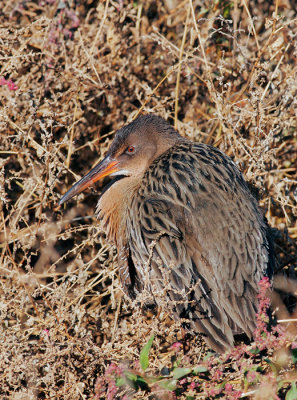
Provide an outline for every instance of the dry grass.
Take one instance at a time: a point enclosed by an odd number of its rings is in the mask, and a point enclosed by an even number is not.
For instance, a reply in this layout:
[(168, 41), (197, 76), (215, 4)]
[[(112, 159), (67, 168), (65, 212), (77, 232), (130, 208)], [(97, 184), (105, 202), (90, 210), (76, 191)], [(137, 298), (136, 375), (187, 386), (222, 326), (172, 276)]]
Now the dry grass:
[[(16, 1), (2, 0), (0, 15), (0, 165), (0, 216), (0, 289), (1, 293), (0, 310), (0, 394), (2, 399), (60, 399), (115, 398), (114, 376), (133, 366), (139, 358), (139, 352), (152, 334), (156, 334), (150, 358), (149, 374), (160, 375), (161, 368), (170, 367), (178, 358), (182, 366), (193, 366), (202, 362), (203, 352), (195, 337), (183, 335), (179, 326), (172, 323), (164, 311), (157, 317), (144, 316), (123, 297), (118, 281), (115, 251), (107, 244), (94, 216), (97, 197), (94, 193), (82, 194), (63, 209), (56, 208), (59, 197), (100, 158), (110, 143), (114, 131), (141, 111), (156, 113), (172, 121), (179, 131), (193, 140), (215, 144), (237, 161), (248, 181), (261, 190), (261, 204), (271, 226), (278, 229), (277, 251), (281, 260), (280, 268), (291, 278), (296, 278), (297, 198), (297, 137), (296, 132), (297, 62), (297, 16), (293, 1), (215, 1), (178, 0), (135, 2), (126, 0), (88, 1), (83, 2), (50, 0)], [(272, 379), (270, 368), (263, 358), (244, 358), (244, 364), (236, 364), (234, 358), (219, 369), (213, 360), (212, 370), (222, 372), (195, 380), (199, 388), (182, 383), (176, 398), (212, 398), (208, 391), (209, 386), (227, 382), (242, 392), (252, 392), (248, 397), (265, 399), (277, 394), (282, 399), (296, 376), (287, 351), (293, 338), (288, 338), (279, 345), (278, 353), (268, 352), (279, 367)], [(143, 391), (125, 396), (136, 398), (175, 398), (171, 391), (161, 395), (154, 387), (150, 396)], [(258, 380), (247, 380), (248, 370), (257, 373), (255, 365), (263, 369)], [(237, 398), (223, 384), (221, 392), (213, 397)], [(177, 353), (171, 346), (175, 341), (183, 341), (183, 353)], [(110, 371), (110, 365), (120, 365), (121, 371)], [(279, 364), (284, 351), (285, 363)]]

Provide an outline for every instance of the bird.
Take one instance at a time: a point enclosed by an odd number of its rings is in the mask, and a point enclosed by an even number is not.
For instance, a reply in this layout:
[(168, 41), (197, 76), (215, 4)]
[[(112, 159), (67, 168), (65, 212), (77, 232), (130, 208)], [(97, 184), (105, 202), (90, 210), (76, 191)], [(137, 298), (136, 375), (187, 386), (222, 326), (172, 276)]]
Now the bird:
[(241, 172), (231, 158), (217, 148), (207, 144), (194, 142), (180, 135), (171, 124), (155, 114), (147, 114), (140, 116), (118, 130), (104, 158), (69, 190), (60, 200), (61, 205), (99, 180), (109, 175), (112, 179), (99, 197), (97, 213), (108, 241), (116, 245), (120, 280), (124, 293), (134, 299), (146, 292), (148, 307), (164, 305), (174, 320), (193, 333), (200, 333), (209, 347), (220, 354), (234, 347), (236, 334), (244, 334), (251, 339), (256, 325), (258, 282), (264, 277), (272, 278), (275, 260), (272, 241), (268, 224)]

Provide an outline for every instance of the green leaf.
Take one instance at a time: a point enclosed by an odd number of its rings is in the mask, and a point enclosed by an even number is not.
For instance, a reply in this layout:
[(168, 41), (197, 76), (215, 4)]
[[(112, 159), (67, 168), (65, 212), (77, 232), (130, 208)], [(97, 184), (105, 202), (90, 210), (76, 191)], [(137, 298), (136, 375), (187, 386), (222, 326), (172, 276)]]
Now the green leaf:
[(193, 369), (193, 374), (198, 375), (199, 375), (199, 373), (209, 372), (208, 371), (208, 369), (206, 367), (202, 366), (198, 366)]
[(122, 377), (118, 378), (116, 378), (116, 386), (119, 387), (124, 385), (125, 383), (125, 379)]
[(296, 400), (297, 398), (297, 392), (296, 383), (292, 383), (291, 386), (290, 390), (288, 391), (286, 395), (285, 400)]
[(264, 372), (264, 367), (260, 366), (257, 366), (255, 370), (256, 372), (260, 372), (260, 373)]
[(209, 352), (204, 356), (203, 360), (205, 361), (209, 359), (210, 358), (216, 354), (213, 352)]
[(190, 368), (175, 368), (173, 372), (173, 379), (177, 380), (187, 375), (192, 372), (192, 369)]
[(152, 376), (146, 376), (147, 383), (148, 381), (151, 384), (153, 384), (158, 382), (164, 380), (164, 376), (156, 376), (158, 377)]
[(276, 376), (278, 375), (280, 368), (280, 366), (270, 360), (271, 359), (266, 358), (263, 360), (269, 364), (272, 371)]
[(293, 363), (297, 363), (297, 348), (293, 348), (295, 349), (292, 349), (292, 359)]
[(137, 390), (138, 387), (136, 381), (137, 383), (137, 375), (132, 372), (128, 371), (125, 371), (125, 376), (124, 380), (125, 384), (126, 384), (130, 387), (136, 390)]
[(224, 18), (229, 18), (230, 16), (230, 12), (231, 8), (229, 7), (225, 7), (223, 11), (223, 14)]
[(148, 368), (149, 362), (149, 353), (154, 339), (154, 335), (153, 334), (147, 343), (143, 348), (140, 354), (140, 364), (143, 371), (144, 371)]
[(181, 361), (182, 360), (175, 360), (175, 362), (173, 364), (173, 368), (176, 368), (180, 365)]
[(251, 352), (249, 353), (256, 354), (260, 353), (260, 351), (258, 347), (257, 347), (254, 349), (248, 350)]
[(133, 389), (137, 391), (137, 385), (135, 380), (132, 380), (128, 378), (126, 378), (125, 383), (127, 385)]
[(125, 371), (125, 377), (130, 380), (133, 381), (137, 381), (138, 377), (139, 376), (134, 373), (130, 371)]
[(168, 380), (160, 381), (159, 384), (161, 387), (167, 390), (172, 391), (176, 389), (177, 385), (177, 380), (171, 379), (173, 380)]
[(126, 371), (125, 374), (125, 383), (138, 392), (139, 388), (144, 389), (146, 390), (148, 387), (148, 385), (146, 381), (142, 376), (134, 374), (134, 373), (130, 371)]

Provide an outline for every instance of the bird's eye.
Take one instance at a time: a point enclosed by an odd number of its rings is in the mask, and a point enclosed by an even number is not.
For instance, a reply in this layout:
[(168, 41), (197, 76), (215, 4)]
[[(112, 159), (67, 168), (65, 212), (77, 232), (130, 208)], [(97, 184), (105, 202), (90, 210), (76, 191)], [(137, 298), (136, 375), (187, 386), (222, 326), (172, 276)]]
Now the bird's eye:
[(135, 147), (133, 146), (128, 146), (126, 150), (126, 153), (131, 154), (133, 154), (135, 151)]

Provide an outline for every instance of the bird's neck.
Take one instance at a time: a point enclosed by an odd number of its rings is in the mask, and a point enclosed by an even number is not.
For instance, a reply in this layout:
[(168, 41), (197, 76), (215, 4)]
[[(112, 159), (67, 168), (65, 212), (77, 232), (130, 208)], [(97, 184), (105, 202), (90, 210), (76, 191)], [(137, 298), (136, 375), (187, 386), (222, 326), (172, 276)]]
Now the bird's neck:
[(101, 220), (101, 225), (106, 234), (109, 241), (115, 243), (117, 246), (124, 245), (123, 238), (126, 238), (126, 225), (127, 213), (132, 201), (135, 192), (139, 186), (141, 178), (126, 177), (112, 184), (108, 190), (106, 190), (99, 200), (97, 207), (97, 212), (98, 216)]

